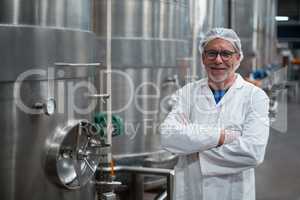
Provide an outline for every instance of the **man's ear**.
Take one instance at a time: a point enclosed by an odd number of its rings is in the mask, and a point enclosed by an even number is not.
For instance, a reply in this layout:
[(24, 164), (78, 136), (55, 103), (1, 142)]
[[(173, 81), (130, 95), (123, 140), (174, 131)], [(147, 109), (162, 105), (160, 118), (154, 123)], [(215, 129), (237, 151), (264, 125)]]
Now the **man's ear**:
[(237, 59), (240, 60), (241, 54), (239, 52), (237, 55)]

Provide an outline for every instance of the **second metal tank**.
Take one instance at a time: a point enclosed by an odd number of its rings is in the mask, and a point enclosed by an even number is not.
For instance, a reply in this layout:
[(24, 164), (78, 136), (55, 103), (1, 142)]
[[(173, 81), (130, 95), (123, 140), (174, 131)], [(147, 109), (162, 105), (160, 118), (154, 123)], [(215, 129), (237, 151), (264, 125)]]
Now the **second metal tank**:
[[(113, 138), (113, 152), (116, 157), (123, 157), (149, 154), (160, 150), (160, 143), (157, 128), (161, 120), (160, 109), (161, 111), (160, 102), (165, 95), (174, 91), (178, 86), (178, 82), (176, 77), (178, 60), (187, 56), (189, 51), (190, 28), (189, 19), (189, 1), (185, 0), (130, 0), (124, 1), (112, 0), (112, 21), (111, 25), (112, 33), (112, 67), (113, 71), (112, 76), (112, 109), (114, 113), (119, 115), (124, 119), (125, 127), (125, 135)], [(98, 40), (98, 47), (97, 58), (105, 58), (106, 48), (106, 35), (107, 17), (106, 0), (95, 1), (94, 29)]]
[(242, 46), (244, 54), (244, 59), (241, 64), (239, 71), (243, 76), (248, 76), (250, 72), (254, 69), (267, 66), (275, 63), (276, 49), (276, 26), (275, 22), (276, 10), (276, 0), (268, 0), (262, 1), (256, 0), (252, 1), (242, 0), (236, 0), (232, 1), (231, 14), (231, 27), (237, 32), (240, 37), (242, 42)]

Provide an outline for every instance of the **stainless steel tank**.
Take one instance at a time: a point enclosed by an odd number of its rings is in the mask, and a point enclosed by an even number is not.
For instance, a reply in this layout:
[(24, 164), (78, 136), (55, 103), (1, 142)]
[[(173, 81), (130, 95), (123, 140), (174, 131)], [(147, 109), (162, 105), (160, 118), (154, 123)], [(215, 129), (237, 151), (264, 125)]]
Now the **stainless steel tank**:
[(257, 35), (256, 41), (257, 45), (256, 64), (257, 67), (260, 67), (275, 63), (276, 49), (277, 36), (276, 35), (277, 31), (276, 30), (276, 23), (275, 19), (276, 13), (276, 2), (278, 1), (272, 0), (268, 0), (264, 1), (256, 1), (258, 8), (254, 10), (257, 12), (257, 23), (255, 29), (255, 31)]
[(256, 68), (263, 67), (268, 65), (274, 63), (276, 54), (276, 27), (275, 23), (276, 7), (276, 1), (274, 0), (259, 1), (259, 0), (252, 1), (242, 0), (236, 0), (232, 1), (232, 5), (231, 10), (232, 15), (231, 19), (232, 21), (232, 28), (237, 32), (240, 37), (242, 42), (242, 46), (244, 54), (244, 59), (241, 64), (239, 70), (242, 75), (248, 76), (251, 71)]
[[(82, 151), (83, 156), (88, 150), (83, 148), (79, 140), (88, 143), (87, 138), (92, 138), (90, 129), (92, 126), (87, 120), (91, 119), (91, 115), (86, 108), (93, 104), (85, 95), (94, 91), (84, 85), (93, 77), (87, 64), (95, 62), (95, 53), (94, 49), (95, 35), (90, 31), (91, 25), (91, 1), (85, 0), (51, 0), (41, 1), (37, 0), (25, 1), (1, 0), (0, 5), (0, 52), (1, 62), (0, 85), (1, 130), (0, 143), (1, 147), (0, 156), (0, 199), (7, 200), (41, 200), (63, 200), (95, 199), (94, 185), (89, 182), (93, 170), (98, 162), (90, 156), (86, 156), (87, 161), (79, 161), (79, 154), (74, 154), (74, 149)], [(88, 168), (89, 163), (93, 168)], [(97, 143), (95, 138), (92, 142)]]
[[(124, 1), (112, 0), (112, 21), (111, 25), (112, 33), (112, 88), (112, 109), (114, 113), (119, 115), (124, 119), (125, 127), (125, 135), (113, 138), (113, 152), (116, 158), (151, 154), (160, 150), (159, 133), (158, 135), (157, 128), (163, 117), (160, 105), (162, 98), (174, 91), (178, 86), (176, 75), (178, 71), (176, 68), (179, 60), (188, 56), (190, 51), (189, 46), (189, 41), (191, 38), (189, 18), (189, 1), (185, 0), (128, 0)], [(97, 58), (105, 58), (106, 50), (106, 40), (107, 12), (105, 0), (95, 1), (94, 30), (97, 36), (98, 44)]]
[(229, 27), (231, 22), (230, 18), (231, 14), (229, 9), (230, 5), (230, 0), (192, 0), (193, 4), (191, 7), (191, 12), (195, 14), (194, 18), (193, 29), (196, 29), (197, 36), (197, 40), (194, 42), (196, 54), (194, 55), (196, 62), (196, 71), (197, 79), (200, 79), (204, 77), (206, 73), (203, 66), (201, 64), (198, 46), (200, 41), (206, 32), (211, 29), (217, 27)]
[[(214, 27), (226, 27), (234, 29), (241, 39), (244, 56), (244, 58), (238, 71), (240, 73), (244, 76), (248, 76), (253, 69), (257, 67), (263, 67), (275, 63), (276, 51), (276, 26), (275, 22), (276, 8), (276, 0), (270, 0), (262, 1), (256, 0), (252, 1), (242, 0), (214, 0), (210, 1), (202, 0), (200, 1), (195, 1), (195, 7), (192, 8), (197, 11), (195, 19), (197, 20), (195, 24), (198, 30), (198, 40), (200, 40), (204, 33), (208, 30)], [(205, 73), (198, 70), (197, 75), (201, 78)], [(203, 69), (199, 63), (198, 69)]]
[(253, 65), (253, 61), (255, 48), (254, 38), (255, 28), (255, 15), (254, 17), (255, 11), (255, 1), (237, 0), (236, 1), (232, 1), (231, 14), (232, 28), (236, 31), (240, 38), (242, 43), (242, 49), (244, 54), (244, 58), (238, 70), (242, 75), (246, 75), (250, 73), (252, 69)]

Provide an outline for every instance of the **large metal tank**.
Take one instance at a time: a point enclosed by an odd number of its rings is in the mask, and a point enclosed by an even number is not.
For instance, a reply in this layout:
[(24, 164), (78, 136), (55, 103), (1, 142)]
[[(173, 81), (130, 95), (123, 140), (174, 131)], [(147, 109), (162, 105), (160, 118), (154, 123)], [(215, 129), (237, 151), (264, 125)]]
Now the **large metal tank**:
[(251, 71), (256, 68), (263, 67), (268, 65), (274, 63), (276, 54), (276, 26), (275, 22), (276, 10), (276, 0), (268, 0), (262, 1), (256, 0), (252, 1), (242, 0), (233, 0), (231, 7), (231, 27), (237, 32), (240, 37), (242, 42), (242, 46), (244, 54), (244, 59), (239, 70), (240, 73), (245, 76), (248, 76)]
[(204, 77), (206, 73), (200, 59), (198, 46), (200, 41), (206, 32), (212, 28), (219, 27), (229, 27), (231, 20), (230, 15), (231, 17), (230, 8), (230, 0), (192, 0), (193, 4), (189, 7), (191, 7), (191, 11), (194, 15), (193, 19), (194, 19), (193, 27), (191, 28), (195, 29), (197, 39), (193, 41), (193, 44), (191, 44), (196, 52), (192, 55), (192, 59), (197, 61), (196, 62), (193, 67), (196, 72), (197, 79), (200, 79)]
[[(88, 181), (92, 176), (91, 170), (86, 171), (88, 162), (95, 167), (96, 161), (86, 156), (87, 162), (78, 162), (75, 169), (73, 163), (76, 160), (68, 159), (73, 156), (71, 152), (73, 147), (80, 149), (78, 142), (74, 141), (74, 137), (81, 138), (87, 133), (81, 127), (91, 127), (88, 122), (81, 121), (81, 119), (90, 119), (90, 112), (86, 112), (91, 103), (85, 94), (94, 91), (86, 87), (87, 81), (91, 78), (88, 63), (93, 63), (95, 56), (94, 47), (95, 35), (90, 31), (91, 1), (87, 0), (51, 0), (41, 1), (37, 0), (21, 1), (1, 0), (0, 5), (0, 52), (1, 62), (0, 85), (1, 130), (0, 143), (1, 148), (0, 155), (0, 199), (7, 200), (54, 200), (64, 200), (95, 199), (93, 185)], [(81, 180), (77, 179), (80, 173)], [(76, 134), (79, 130), (84, 132)]]
[(256, 42), (256, 48), (257, 46), (256, 55), (256, 67), (263, 67), (271, 64), (275, 64), (276, 60), (275, 57), (277, 53), (276, 52), (277, 37), (276, 34), (277, 33), (276, 28), (276, 22), (275, 18), (276, 14), (276, 7), (277, 1), (275, 0), (268, 0), (264, 1), (257, 1), (256, 3), (258, 7), (254, 10), (257, 12), (257, 21), (255, 29), (256, 35), (257, 33)]
[[(212, 0), (210, 1), (205, 0), (195, 1), (193, 8), (194, 12), (196, 12), (196, 17), (193, 18), (197, 21), (194, 24), (198, 32), (198, 42), (206, 31), (214, 27), (226, 27), (234, 29), (241, 39), (244, 56), (244, 58), (238, 71), (240, 73), (244, 76), (248, 76), (252, 70), (258, 67), (263, 67), (275, 63), (276, 49), (276, 26), (275, 22), (276, 10), (276, 0), (270, 0), (261, 1), (257, 0), (252, 1), (242, 0)], [(197, 70), (197, 74), (199, 78), (203, 77), (206, 74), (200, 64)]]
[[(178, 88), (178, 82), (176, 76), (178, 62), (189, 55), (189, 41), (191, 38), (189, 16), (189, 1), (185, 0), (128, 0), (124, 1), (112, 0), (111, 21), (112, 36), (111, 40), (112, 74), (112, 112), (119, 115), (124, 119), (125, 127), (125, 133), (124, 135), (113, 138), (113, 152), (116, 158), (151, 154), (160, 150), (159, 136), (157, 130), (163, 116), (160, 105), (164, 97), (173, 92)], [(105, 58), (106, 48), (107, 6), (105, 0), (95, 1), (94, 30), (97, 36), (98, 42), (98, 50), (97, 57), (101, 59)]]

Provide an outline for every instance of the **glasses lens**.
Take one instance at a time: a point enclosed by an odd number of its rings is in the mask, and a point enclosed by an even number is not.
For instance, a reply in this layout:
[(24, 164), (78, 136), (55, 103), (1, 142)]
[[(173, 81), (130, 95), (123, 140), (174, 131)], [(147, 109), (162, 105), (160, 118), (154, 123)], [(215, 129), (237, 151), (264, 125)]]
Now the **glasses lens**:
[(205, 55), (209, 60), (213, 60), (217, 58), (218, 54), (220, 54), (221, 58), (224, 60), (229, 60), (235, 52), (230, 51), (226, 50), (224, 50), (219, 52), (215, 50), (207, 50), (206, 52), (205, 50)]
[(235, 52), (230, 52), (232, 51), (223, 50), (225, 51), (221, 51), (220, 54), (223, 60), (229, 60)]
[(218, 51), (213, 50), (209, 50), (205, 52), (205, 55), (208, 59), (213, 60), (216, 58), (219, 53), (218, 52)]

